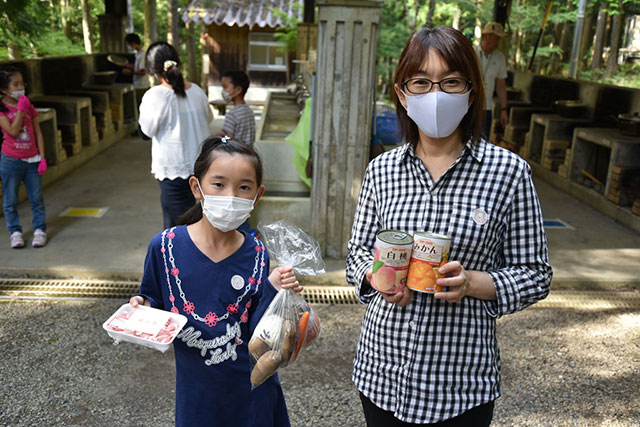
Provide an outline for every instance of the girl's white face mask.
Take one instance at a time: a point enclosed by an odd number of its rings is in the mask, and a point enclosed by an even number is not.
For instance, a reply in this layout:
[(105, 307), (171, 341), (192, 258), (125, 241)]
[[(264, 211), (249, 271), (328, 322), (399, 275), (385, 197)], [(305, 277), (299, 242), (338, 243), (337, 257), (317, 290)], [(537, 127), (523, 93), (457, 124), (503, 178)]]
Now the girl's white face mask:
[(458, 127), (468, 110), (469, 104), (470, 91), (465, 94), (453, 94), (440, 91), (434, 91), (420, 95), (408, 96), (403, 92), (407, 105), (407, 114), (416, 124), (423, 133), (432, 138), (443, 138), (452, 134)]
[(254, 206), (255, 200), (241, 198), (230, 196), (216, 196), (204, 194), (198, 180), (198, 186), (205, 201), (200, 200), (204, 214), (210, 224), (221, 231), (226, 232), (237, 229), (241, 225), (249, 218)]
[(21, 97), (25, 95), (25, 90), (18, 90), (20, 91), (15, 91), (10, 93), (10, 96), (17, 100)]

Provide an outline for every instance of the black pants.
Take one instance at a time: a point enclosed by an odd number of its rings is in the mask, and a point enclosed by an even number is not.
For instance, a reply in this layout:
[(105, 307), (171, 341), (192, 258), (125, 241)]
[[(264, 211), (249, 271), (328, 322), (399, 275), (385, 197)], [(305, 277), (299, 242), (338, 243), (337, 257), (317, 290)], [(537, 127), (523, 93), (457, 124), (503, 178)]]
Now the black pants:
[(419, 427), (431, 426), (454, 427), (482, 427), (490, 425), (493, 417), (494, 402), (492, 401), (482, 405), (473, 408), (453, 418), (441, 422), (429, 424), (420, 424), (406, 423), (394, 417), (392, 412), (383, 410), (378, 407), (360, 392), (360, 398), (362, 402), (367, 427)]
[(181, 215), (195, 205), (195, 199), (190, 188), (187, 180), (181, 178), (177, 178), (172, 180), (166, 179), (160, 181), (161, 193), (161, 200), (164, 222), (164, 228), (169, 228), (176, 225)]

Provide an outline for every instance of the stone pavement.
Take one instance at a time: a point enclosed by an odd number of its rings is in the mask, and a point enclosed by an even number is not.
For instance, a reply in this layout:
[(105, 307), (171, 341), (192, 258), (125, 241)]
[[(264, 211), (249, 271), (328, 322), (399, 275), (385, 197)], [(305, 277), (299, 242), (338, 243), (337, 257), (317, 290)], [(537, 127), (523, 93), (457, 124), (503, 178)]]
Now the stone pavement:
[[(50, 243), (44, 248), (35, 249), (30, 246), (32, 235), (30, 206), (26, 202), (20, 205), (19, 212), (28, 246), (20, 250), (10, 249), (9, 238), (3, 217), (0, 224), (0, 275), (10, 277), (52, 277), (97, 279), (140, 280), (146, 248), (151, 237), (162, 229), (159, 186), (150, 173), (150, 143), (131, 137), (127, 137), (81, 166), (77, 170), (44, 189)], [(546, 229), (551, 260), (554, 271), (553, 287), (584, 289), (640, 289), (640, 234), (625, 227), (585, 205), (578, 200), (537, 179), (536, 183), (545, 219), (559, 219), (570, 227)], [(323, 285), (344, 285), (344, 260), (326, 260), (328, 274), (306, 280), (306, 284)], [(101, 218), (59, 216), (69, 207), (103, 207), (108, 209)]]

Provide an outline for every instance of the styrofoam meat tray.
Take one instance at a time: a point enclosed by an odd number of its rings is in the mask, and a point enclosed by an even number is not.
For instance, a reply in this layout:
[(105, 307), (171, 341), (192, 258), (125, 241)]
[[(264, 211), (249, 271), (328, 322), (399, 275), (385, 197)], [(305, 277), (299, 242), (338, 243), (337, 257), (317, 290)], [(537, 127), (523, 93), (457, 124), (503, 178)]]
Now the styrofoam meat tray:
[(145, 346), (164, 352), (168, 350), (177, 335), (187, 322), (187, 318), (183, 315), (141, 305), (135, 308), (127, 303), (121, 306), (108, 320), (103, 323), (103, 327), (109, 335), (115, 340), (115, 344), (124, 341)]

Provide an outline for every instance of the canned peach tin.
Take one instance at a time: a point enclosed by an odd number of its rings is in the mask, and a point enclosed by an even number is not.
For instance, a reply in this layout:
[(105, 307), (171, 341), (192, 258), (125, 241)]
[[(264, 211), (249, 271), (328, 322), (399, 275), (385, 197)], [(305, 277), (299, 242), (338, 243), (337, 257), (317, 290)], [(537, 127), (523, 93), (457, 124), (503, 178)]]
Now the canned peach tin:
[(371, 283), (372, 287), (377, 290), (384, 293), (397, 293), (402, 291), (406, 284), (407, 277), (413, 244), (413, 239), (411, 235), (400, 231), (390, 230), (381, 230), (376, 236), (374, 259), (372, 271), (373, 273)]
[(451, 240), (448, 236), (432, 233), (425, 232), (415, 234), (412, 254), (409, 269), (407, 281), (407, 286), (411, 289), (422, 292), (433, 293), (442, 291), (442, 287), (436, 284), (437, 278), (441, 277), (437, 271), (438, 268), (448, 262)]

